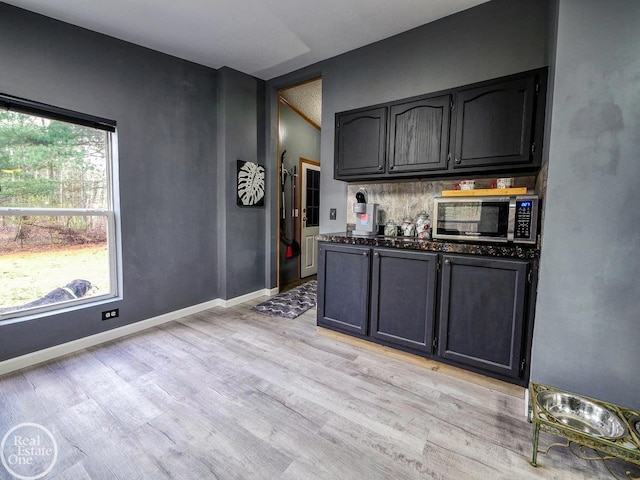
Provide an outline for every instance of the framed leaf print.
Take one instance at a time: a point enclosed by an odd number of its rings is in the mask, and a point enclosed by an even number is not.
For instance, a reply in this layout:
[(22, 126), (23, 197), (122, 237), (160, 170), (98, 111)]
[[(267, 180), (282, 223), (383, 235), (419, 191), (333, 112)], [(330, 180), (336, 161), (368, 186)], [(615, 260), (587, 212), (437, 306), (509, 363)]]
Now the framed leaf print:
[(242, 206), (264, 206), (265, 188), (265, 167), (252, 162), (237, 160), (237, 205)]

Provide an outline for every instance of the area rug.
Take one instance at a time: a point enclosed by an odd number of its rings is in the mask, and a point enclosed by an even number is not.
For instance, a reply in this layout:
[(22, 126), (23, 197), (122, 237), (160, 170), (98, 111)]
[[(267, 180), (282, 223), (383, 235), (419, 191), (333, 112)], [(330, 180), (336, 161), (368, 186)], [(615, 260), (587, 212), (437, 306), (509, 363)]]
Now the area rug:
[(297, 317), (309, 309), (316, 305), (316, 295), (317, 281), (313, 280), (299, 286), (289, 291), (281, 293), (253, 307), (253, 310), (271, 316), (278, 316), (292, 319)]

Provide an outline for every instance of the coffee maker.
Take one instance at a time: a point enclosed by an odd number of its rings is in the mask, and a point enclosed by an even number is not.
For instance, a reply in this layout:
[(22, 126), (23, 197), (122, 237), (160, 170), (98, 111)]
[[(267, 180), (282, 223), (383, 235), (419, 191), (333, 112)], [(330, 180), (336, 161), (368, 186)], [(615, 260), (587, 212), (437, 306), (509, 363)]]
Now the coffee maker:
[(361, 187), (356, 194), (356, 202), (353, 206), (353, 210), (356, 216), (355, 228), (352, 234), (355, 236), (373, 236), (377, 235), (378, 229), (378, 204), (367, 203), (367, 190)]

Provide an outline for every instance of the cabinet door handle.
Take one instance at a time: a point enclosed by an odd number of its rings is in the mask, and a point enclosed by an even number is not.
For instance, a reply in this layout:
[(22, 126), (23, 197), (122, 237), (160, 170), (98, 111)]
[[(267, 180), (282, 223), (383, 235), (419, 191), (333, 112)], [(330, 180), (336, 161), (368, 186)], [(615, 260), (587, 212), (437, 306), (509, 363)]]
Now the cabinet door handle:
[(449, 265), (451, 264), (451, 260), (449, 259), (445, 259), (444, 263), (445, 265)]
[(394, 169), (394, 165), (390, 165), (389, 169), (392, 170)]
[(379, 257), (379, 253), (377, 252), (375, 252), (374, 255), (375, 257)]
[(369, 256), (368, 255), (368, 252), (363, 252), (362, 256), (363, 255), (365, 257)]
[(456, 158), (455, 161), (456, 164), (460, 164), (461, 162), (462, 161), (458, 158)]
[(378, 170), (381, 171), (383, 170), (383, 165), (378, 165)]

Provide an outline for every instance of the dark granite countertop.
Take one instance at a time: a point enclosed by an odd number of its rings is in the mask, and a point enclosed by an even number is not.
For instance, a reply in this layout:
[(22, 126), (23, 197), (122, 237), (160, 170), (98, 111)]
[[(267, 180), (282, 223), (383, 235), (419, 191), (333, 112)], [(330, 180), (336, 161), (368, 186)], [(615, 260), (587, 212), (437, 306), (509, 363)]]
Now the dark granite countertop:
[(354, 245), (427, 251), (445, 253), (457, 253), (530, 260), (539, 258), (539, 249), (534, 245), (494, 244), (482, 243), (448, 242), (437, 240), (426, 240), (409, 237), (389, 237), (383, 236), (363, 237), (355, 236), (348, 232), (339, 232), (335, 233), (318, 234), (318, 241)]

